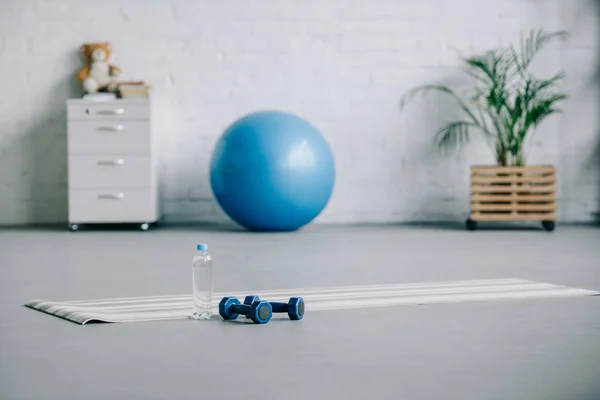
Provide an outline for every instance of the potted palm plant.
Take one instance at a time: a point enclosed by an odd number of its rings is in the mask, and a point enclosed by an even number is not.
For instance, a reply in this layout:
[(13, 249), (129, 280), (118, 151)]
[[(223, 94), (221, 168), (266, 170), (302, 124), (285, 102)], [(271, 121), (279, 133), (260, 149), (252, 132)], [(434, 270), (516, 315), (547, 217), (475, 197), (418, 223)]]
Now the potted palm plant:
[(549, 78), (539, 79), (529, 69), (536, 55), (550, 42), (568, 37), (565, 31), (547, 33), (540, 29), (531, 31), (527, 37), (522, 37), (519, 51), (513, 46), (489, 50), (463, 59), (468, 74), (476, 82), (469, 96), (464, 100), (454, 91), (445, 85), (424, 85), (411, 89), (401, 98), (401, 110), (416, 94), (432, 91), (441, 92), (451, 97), (464, 115), (463, 119), (449, 122), (438, 130), (435, 137), (441, 150), (454, 150), (468, 143), (471, 134), (475, 132), (482, 134), (495, 151), (495, 165), (483, 166), (471, 166), (471, 211), (466, 223), (468, 229), (473, 230), (477, 228), (477, 221), (541, 221), (544, 228), (549, 231), (554, 230), (556, 215), (556, 171), (554, 165), (527, 165), (525, 158), (525, 145), (532, 132), (546, 117), (560, 111), (557, 104), (568, 97), (557, 89), (564, 76), (562, 70)]

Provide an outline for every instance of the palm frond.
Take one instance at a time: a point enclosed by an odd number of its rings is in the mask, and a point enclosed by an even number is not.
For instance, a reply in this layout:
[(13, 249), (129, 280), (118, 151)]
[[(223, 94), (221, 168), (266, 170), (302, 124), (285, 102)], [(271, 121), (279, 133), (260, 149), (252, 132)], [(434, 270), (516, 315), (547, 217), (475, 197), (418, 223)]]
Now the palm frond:
[(525, 69), (531, 64), (536, 54), (540, 52), (546, 45), (555, 40), (565, 39), (569, 36), (567, 32), (562, 30), (550, 33), (546, 33), (543, 29), (531, 30), (529, 36), (526, 38), (521, 37), (520, 61), (518, 64), (519, 68)]
[(520, 139), (523, 139), (528, 130), (532, 126), (538, 126), (547, 116), (561, 111), (556, 106), (557, 103), (569, 97), (564, 94), (556, 93), (544, 98), (533, 100), (524, 118), (524, 125), (522, 133), (523, 137)]
[(403, 110), (409, 102), (413, 100), (417, 95), (421, 94), (425, 94), (431, 91), (437, 91), (449, 94), (454, 97), (458, 98), (451, 89), (446, 86), (442, 85), (435, 85), (424, 85), (416, 87), (406, 92), (404, 96), (402, 96), (400, 103), (400, 109)]
[(482, 55), (478, 55), (462, 59), (471, 70), (468, 73), (475, 78), (485, 83), (495, 83), (497, 79), (497, 71), (500, 60), (495, 50), (491, 50)]
[(489, 89), (486, 99), (488, 107), (489, 107), (499, 112), (504, 108), (509, 107), (507, 102), (510, 96), (510, 93), (500, 86), (494, 86)]
[(447, 124), (441, 128), (436, 132), (436, 140), (441, 150), (455, 150), (464, 144), (468, 143), (470, 139), (469, 134), (469, 128), (477, 127), (476, 125), (468, 121), (455, 121)]
[(446, 94), (450, 96), (457, 102), (459, 106), (462, 110), (471, 120), (474, 125), (479, 127), (485, 131), (485, 128), (470, 109), (456, 93), (452, 90), (446, 86), (442, 85), (424, 85), (415, 88), (409, 91), (405, 95), (401, 100), (400, 105), (402, 110), (410, 100), (420, 93), (425, 93), (431, 91), (438, 91)]
[(520, 40), (520, 48), (518, 52), (513, 44), (507, 48), (508, 56), (511, 63), (511, 71), (510, 75), (512, 79), (518, 75), (520, 75), (524, 80), (527, 69), (530, 65), (537, 54), (548, 44), (556, 40), (566, 39), (570, 35), (565, 31), (559, 31), (548, 33), (544, 32), (541, 28), (537, 30), (531, 30), (528, 37), (526, 38), (521, 35)]
[(535, 80), (535, 89), (537, 92), (541, 92), (546, 89), (550, 88), (554, 86), (561, 80), (565, 77), (565, 73), (562, 71), (560, 71), (552, 77), (548, 79)]

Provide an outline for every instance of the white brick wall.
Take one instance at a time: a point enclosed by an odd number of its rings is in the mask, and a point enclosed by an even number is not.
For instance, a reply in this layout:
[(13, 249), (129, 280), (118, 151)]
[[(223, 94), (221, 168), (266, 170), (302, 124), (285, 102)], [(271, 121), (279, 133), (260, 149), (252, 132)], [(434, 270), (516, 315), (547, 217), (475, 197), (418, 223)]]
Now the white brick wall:
[(449, 99), (437, 96), (413, 103), (404, 115), (398, 112), (398, 99), (408, 88), (421, 83), (439, 81), (458, 82), (457, 51), (480, 50), (516, 39), (520, 31), (538, 27), (570, 30), (573, 38), (567, 45), (548, 52), (540, 67), (552, 72), (561, 66), (569, 73), (566, 89), (571, 96), (563, 115), (549, 120), (539, 129), (532, 144), (530, 162), (550, 162), (558, 165), (561, 180), (560, 213), (562, 221), (588, 221), (600, 206), (600, 144), (598, 136), (597, 39), (598, 7), (593, 0), (296, 0), (123, 0), (56, 0), (52, 1), (6, 0), (0, 1), (0, 67), (3, 91), (0, 100), (0, 223), (57, 222), (66, 221), (66, 183), (65, 98), (80, 94), (73, 77), (80, 65), (77, 51), (82, 41), (112, 41), (115, 52), (113, 61), (124, 69), (124, 78), (147, 79), (154, 82), (161, 144), (161, 189), (166, 221), (227, 221), (211, 196), (207, 167), (212, 147), (225, 126), (246, 112), (276, 107), (302, 115), (320, 127), (332, 146), (336, 156), (337, 182), (333, 198), (318, 222), (344, 222), (428, 220), (463, 220), (468, 210), (468, 166), (473, 163), (493, 163), (492, 153), (477, 140), (457, 157), (441, 158), (430, 144), (433, 134), (443, 121), (458, 114)]

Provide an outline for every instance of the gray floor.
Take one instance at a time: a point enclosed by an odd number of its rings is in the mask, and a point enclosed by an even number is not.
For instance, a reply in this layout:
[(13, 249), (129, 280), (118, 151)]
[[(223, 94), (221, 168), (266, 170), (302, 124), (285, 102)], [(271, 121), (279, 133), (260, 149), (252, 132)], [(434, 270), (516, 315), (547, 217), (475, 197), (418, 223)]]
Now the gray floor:
[(274, 318), (268, 325), (228, 324), (218, 318), (211, 322), (179, 321), (79, 326), (20, 306), (28, 299), (72, 300), (185, 293), (191, 289), (190, 262), (196, 242), (208, 242), (216, 263), (216, 291), (359, 284), (420, 282), (494, 278), (520, 278), (600, 290), (600, 232), (599, 228), (559, 226), (553, 234), (536, 229), (487, 229), (468, 233), (460, 227), (360, 227), (312, 226), (304, 230), (286, 234), (257, 234), (192, 227), (161, 228), (145, 233), (121, 230), (81, 231), (8, 229), (0, 232), (0, 399), (312, 399), (468, 399), (585, 400), (600, 399), (600, 297), (591, 297), (390, 307), (378, 310), (325, 311), (308, 314), (300, 323)]

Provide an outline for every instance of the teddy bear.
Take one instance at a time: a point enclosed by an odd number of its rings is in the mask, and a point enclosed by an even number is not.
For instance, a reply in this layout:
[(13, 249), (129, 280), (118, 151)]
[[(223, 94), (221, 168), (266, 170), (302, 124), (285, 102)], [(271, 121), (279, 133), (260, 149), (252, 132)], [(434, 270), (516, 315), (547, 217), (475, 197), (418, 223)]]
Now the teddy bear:
[(86, 43), (81, 46), (81, 50), (84, 56), (85, 64), (78, 72), (76, 76), (78, 81), (82, 84), (83, 88), (86, 93), (103, 92), (116, 92), (118, 87), (115, 78), (121, 73), (121, 69), (116, 66), (109, 63), (111, 52), (110, 44), (105, 41), (100, 43)]

